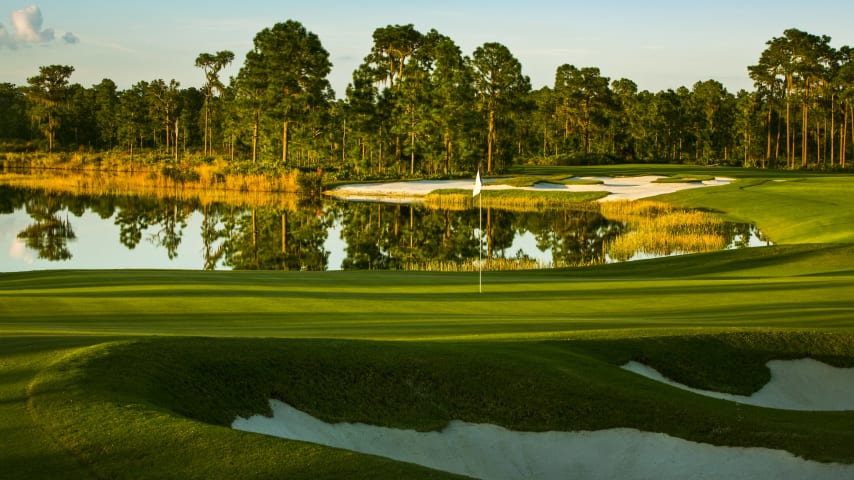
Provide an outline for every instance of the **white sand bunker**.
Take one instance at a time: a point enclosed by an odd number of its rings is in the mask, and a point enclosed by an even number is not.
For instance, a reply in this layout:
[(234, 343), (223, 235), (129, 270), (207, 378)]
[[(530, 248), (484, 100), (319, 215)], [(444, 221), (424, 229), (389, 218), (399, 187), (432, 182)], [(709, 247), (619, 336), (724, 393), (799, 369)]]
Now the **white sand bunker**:
[(616, 429), (588, 432), (514, 432), (498, 426), (453, 421), (441, 432), (420, 432), (349, 423), (328, 424), (277, 400), (270, 400), (274, 417), (256, 416), (236, 419), (231, 426), (236, 429), (314, 443), (421, 465), (431, 468), (482, 479), (673, 479), (698, 478), (723, 480), (773, 478), (854, 479), (854, 465), (826, 464), (802, 460), (785, 451), (762, 448), (721, 447), (687, 441), (659, 433), (644, 432), (632, 429)]
[(854, 410), (854, 368), (837, 368), (809, 358), (788, 361), (776, 360), (766, 363), (771, 372), (771, 380), (760, 390), (749, 396), (736, 395), (693, 388), (670, 380), (651, 367), (635, 362), (629, 362), (622, 368), (666, 384), (707, 396), (762, 407), (792, 410), (815, 411), (827, 411)]
[[(662, 176), (649, 175), (632, 177), (577, 177), (582, 180), (597, 180), (603, 183), (593, 185), (575, 184), (566, 185), (562, 184), (540, 183), (530, 187), (513, 187), (505, 185), (491, 185), (488, 179), (482, 190), (499, 190), (516, 188), (528, 190), (541, 190), (575, 192), (606, 192), (610, 194), (598, 201), (633, 200), (694, 188), (717, 186), (729, 184), (733, 179), (723, 177), (705, 181), (668, 183), (656, 183), (656, 180), (666, 178)], [(473, 189), (474, 180), (431, 181), (405, 181), (381, 183), (343, 185), (332, 189), (324, 193), (333, 197), (351, 200), (381, 200), (389, 202), (408, 203), (418, 201), (432, 191), (440, 189)]]

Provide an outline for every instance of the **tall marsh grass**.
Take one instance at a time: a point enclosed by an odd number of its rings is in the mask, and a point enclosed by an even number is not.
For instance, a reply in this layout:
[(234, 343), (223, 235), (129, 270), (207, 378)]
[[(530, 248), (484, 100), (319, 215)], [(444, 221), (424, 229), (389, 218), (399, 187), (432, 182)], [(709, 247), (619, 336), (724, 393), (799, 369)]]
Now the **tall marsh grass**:
[(484, 208), (498, 208), (511, 211), (530, 212), (537, 212), (545, 209), (567, 207), (596, 209), (594, 201), (607, 195), (607, 192), (580, 192), (546, 191), (512, 189), (483, 191), (481, 199), (471, 197), (471, 190), (455, 189), (446, 189), (432, 192), (423, 198), (423, 204), (428, 208), (434, 209), (465, 210), (477, 208), (481, 201)]
[(197, 184), (187, 184), (160, 177), (152, 178), (149, 174), (137, 172), (133, 174), (123, 174), (95, 173), (87, 175), (29, 175), (9, 173), (0, 175), (0, 184), (24, 188), (42, 190), (49, 192), (96, 196), (105, 195), (145, 195), (160, 198), (197, 199), (203, 206), (215, 203), (225, 203), (249, 206), (273, 206), (293, 211), (297, 209), (298, 197), (292, 193), (282, 193), (246, 188), (233, 189), (229, 188), (202, 187)]
[(618, 201), (602, 203), (601, 213), (607, 218), (627, 224), (630, 228), (629, 232), (617, 237), (607, 245), (606, 250), (611, 259), (621, 261), (629, 260), (637, 254), (666, 255), (703, 252), (721, 250), (727, 246), (727, 239), (723, 232), (725, 225), (722, 219), (707, 212), (679, 209), (662, 202), (646, 201)]
[(299, 191), (298, 182), (299, 173), (295, 170), (269, 173), (241, 173), (223, 160), (203, 161), (193, 159), (177, 162), (165, 162), (152, 156), (138, 158), (132, 162), (115, 156), (105, 156), (75, 153), (50, 156), (41, 154), (12, 155), (7, 154), (0, 170), (0, 184), (58, 192), (88, 195), (124, 195), (137, 194), (150, 195), (160, 198), (196, 198), (204, 204), (223, 202), (254, 206), (274, 205), (294, 209), (297, 202), (296, 195)]
[[(595, 262), (580, 264), (569, 264), (565, 262), (546, 262), (529, 258), (484, 258), (482, 262), (482, 271), (514, 271), (577, 267), (591, 265)], [(462, 262), (444, 261), (407, 262), (403, 264), (402, 269), (409, 271), (454, 272), (477, 272), (481, 270), (481, 261), (477, 259), (471, 259)]]

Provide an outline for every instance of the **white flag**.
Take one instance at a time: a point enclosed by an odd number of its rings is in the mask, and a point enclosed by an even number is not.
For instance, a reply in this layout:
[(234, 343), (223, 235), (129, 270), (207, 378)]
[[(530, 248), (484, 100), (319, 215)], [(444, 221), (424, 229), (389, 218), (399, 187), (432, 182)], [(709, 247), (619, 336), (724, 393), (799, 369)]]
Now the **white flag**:
[(482, 186), (482, 182), (481, 178), (480, 169), (478, 169), (473, 190), (472, 196), (475, 197), (481, 192)]

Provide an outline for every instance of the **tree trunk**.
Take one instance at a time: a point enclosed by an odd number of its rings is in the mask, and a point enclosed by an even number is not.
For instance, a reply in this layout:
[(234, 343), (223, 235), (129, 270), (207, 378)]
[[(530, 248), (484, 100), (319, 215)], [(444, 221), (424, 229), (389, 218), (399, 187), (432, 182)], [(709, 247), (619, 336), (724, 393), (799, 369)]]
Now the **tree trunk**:
[(832, 96), (831, 101), (831, 115), (830, 140), (831, 144), (830, 146), (831, 150), (830, 155), (830, 164), (832, 168), (835, 162), (835, 100), (835, 96)]
[(208, 135), (209, 127), (209, 115), (208, 98), (205, 99), (205, 104), (204, 108), (205, 112), (204, 123), (203, 148), (203, 155), (208, 157), (208, 145), (209, 139)]
[(448, 174), (451, 172), (451, 166), (453, 157), (454, 149), (454, 145), (453, 141), (450, 137), (447, 146), (446, 158), (445, 169), (445, 173)]
[(288, 162), (288, 133), (289, 123), (287, 119), (283, 122), (282, 149), (282, 164), (287, 166)]
[(495, 113), (494, 109), (490, 109), (489, 113), (488, 134), (488, 141), (487, 164), (487, 172), (492, 175), (493, 172), (493, 152), (494, 148), (495, 126)]
[(171, 134), (170, 130), (171, 124), (169, 112), (168, 107), (165, 112), (165, 151), (167, 155), (171, 152)]
[(809, 128), (808, 121), (809, 117), (808, 112), (808, 107), (805, 102), (802, 106), (802, 135), (801, 156), (802, 154), (801, 163), (801, 167), (807, 167), (808, 163), (808, 144)]
[(174, 157), (176, 164), (178, 161), (178, 155), (179, 147), (178, 149), (179, 139), (179, 122), (176, 118), (174, 132), (175, 136), (174, 143)]
[(781, 129), (782, 119), (778, 115), (775, 144), (774, 165), (776, 169), (779, 165), (780, 149), (781, 134), (782, 128)]
[(790, 92), (787, 92), (786, 105), (786, 144), (787, 164), (787, 168), (794, 169), (794, 158), (792, 150), (791, 133), (791, 111)]
[(772, 144), (771, 125), (772, 121), (773, 108), (769, 101), (769, 108), (767, 118), (767, 146), (766, 155), (764, 159), (763, 158), (762, 169), (766, 168), (767, 163), (770, 163), (771, 158)]
[(49, 149), (49, 153), (53, 153), (54, 137), (54, 129), (53, 122), (54, 122), (52, 114), (49, 111), (48, 116), (48, 131)]
[(848, 150), (848, 146), (846, 143), (848, 136), (848, 104), (846, 103), (842, 108), (842, 128), (839, 133), (839, 166), (845, 168), (845, 156)]
[[(852, 105), (848, 108), (850, 108), (850, 113), (851, 113), (850, 117), (851, 121), (849, 124), (850, 125), (849, 129), (851, 133), (851, 142), (853, 147), (854, 145), (854, 105)], [(847, 165), (843, 164), (842, 166), (843, 168)]]
[(258, 131), (258, 116), (256, 112), (256, 114), (253, 125), (252, 149), (252, 162), (256, 164), (257, 156)]
[[(749, 161), (749, 154), (751, 138), (748, 129), (745, 129), (744, 137), (745, 137), (744, 161), (744, 166), (747, 166)], [(764, 160), (763, 162), (763, 169), (764, 167)]]
[(410, 175), (414, 175), (415, 159), (415, 133), (414, 108), (411, 113), (410, 136), (411, 149), (410, 156)]
[(491, 260), (493, 253), (493, 245), (494, 243), (493, 238), (492, 217), (491, 212), (491, 208), (487, 208), (487, 223), (486, 227), (487, 245), (487, 261)]
[(401, 167), (402, 161), (402, 148), (400, 138), (399, 136), (395, 136), (395, 156), (397, 164), (397, 170), (398, 174), (402, 173)]
[(282, 215), (282, 253), (283, 257), (288, 250), (288, 212), (284, 212)]

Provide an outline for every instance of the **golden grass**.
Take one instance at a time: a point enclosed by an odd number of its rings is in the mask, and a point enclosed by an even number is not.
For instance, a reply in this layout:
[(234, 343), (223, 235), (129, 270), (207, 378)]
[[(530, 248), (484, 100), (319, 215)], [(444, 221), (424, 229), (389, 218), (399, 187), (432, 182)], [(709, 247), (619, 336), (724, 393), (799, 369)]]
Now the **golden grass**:
[[(48, 192), (67, 193), (77, 195), (148, 195), (158, 198), (196, 199), (203, 205), (209, 205), (213, 203), (224, 203), (249, 206), (273, 206), (293, 211), (297, 208), (297, 197), (295, 193), (280, 193), (273, 191), (208, 187), (197, 184), (179, 183), (163, 177), (152, 178), (147, 174), (138, 172), (134, 173), (113, 174), (100, 172), (85, 174), (67, 174), (63, 175), (49, 174), (28, 175), (9, 173), (0, 175), (0, 184), (18, 187), (43, 190)], [(247, 185), (251, 185), (252, 178), (248, 178)]]
[(76, 153), (52, 157), (41, 155), (31, 155), (10, 161), (7, 154), (5, 173), (0, 173), (0, 184), (58, 192), (86, 195), (130, 195), (135, 194), (150, 195), (159, 198), (194, 198), (205, 204), (219, 202), (251, 206), (275, 206), (292, 210), (296, 208), (298, 188), (296, 170), (278, 175), (226, 173), (228, 165), (223, 159), (209, 163), (186, 161), (170, 167), (171, 173), (161, 164), (146, 165), (141, 161), (132, 163), (116, 156), (101, 157)]
[(665, 255), (713, 251), (725, 248), (727, 244), (725, 236), (721, 234), (724, 224), (723, 220), (716, 216), (705, 212), (677, 209), (665, 203), (650, 201), (621, 201), (603, 203), (601, 207), (603, 215), (607, 218), (625, 223), (630, 227), (631, 231), (616, 238), (607, 245), (606, 250), (611, 258), (618, 261), (628, 260), (638, 253), (658, 255)]
[(519, 190), (515, 189), (499, 190), (492, 190), (482, 193), (482, 199), (472, 197), (471, 190), (446, 189), (432, 192), (425, 196), (422, 201), (423, 205), (428, 208), (458, 211), (477, 208), (481, 201), (484, 208), (497, 208), (510, 211), (521, 212), (539, 212), (545, 209), (571, 207), (575, 209), (596, 210), (595, 200), (608, 194), (604, 192), (574, 192)]
[[(478, 272), (480, 269), (480, 262), (477, 258), (461, 262), (441, 261), (413, 262), (408, 262), (403, 265), (403, 270), (414, 271), (447, 272)], [(552, 265), (532, 259), (510, 259), (496, 258), (496, 259), (483, 259), (483, 271), (508, 271), (552, 268)]]

